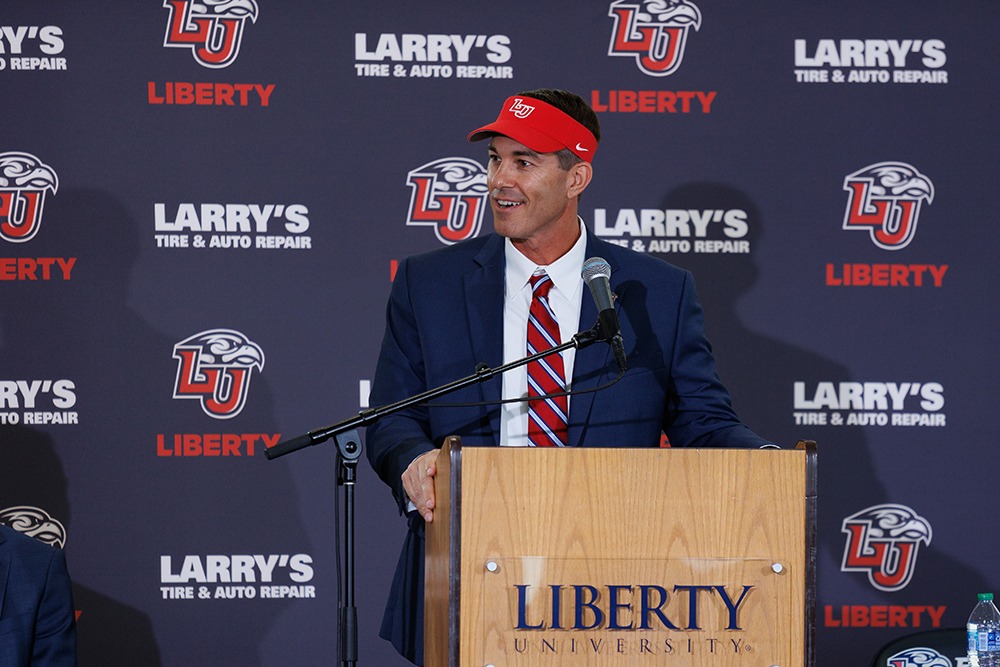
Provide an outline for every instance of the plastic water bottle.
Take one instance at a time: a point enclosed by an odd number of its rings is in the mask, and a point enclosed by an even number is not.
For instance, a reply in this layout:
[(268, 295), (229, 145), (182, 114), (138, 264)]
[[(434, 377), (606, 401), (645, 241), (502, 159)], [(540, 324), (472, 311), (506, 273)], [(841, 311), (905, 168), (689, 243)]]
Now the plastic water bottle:
[(969, 667), (1000, 667), (1000, 612), (994, 604), (992, 593), (979, 593), (978, 601), (969, 618), (967, 625), (968, 648)]

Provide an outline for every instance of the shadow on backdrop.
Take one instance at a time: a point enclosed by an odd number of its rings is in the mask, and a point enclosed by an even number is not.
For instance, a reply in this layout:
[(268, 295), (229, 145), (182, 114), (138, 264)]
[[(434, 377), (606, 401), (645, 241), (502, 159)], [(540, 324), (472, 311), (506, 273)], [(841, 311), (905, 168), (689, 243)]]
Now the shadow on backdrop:
[[(884, 592), (869, 584), (863, 572), (840, 572), (848, 539), (842, 522), (855, 513), (876, 505), (910, 501), (888, 496), (875, 468), (866, 430), (858, 426), (807, 426), (794, 424), (793, 383), (804, 381), (809, 388), (820, 382), (866, 381), (873, 378), (853, 376), (847, 361), (840, 361), (748, 328), (738, 317), (739, 300), (753, 289), (760, 272), (756, 262), (766, 223), (753, 201), (744, 192), (723, 183), (689, 183), (671, 191), (663, 201), (663, 209), (742, 210), (748, 213), (750, 254), (707, 254), (659, 255), (665, 260), (692, 271), (705, 313), (707, 333), (713, 347), (721, 379), (731, 392), (737, 415), (756, 432), (789, 448), (802, 438), (818, 442), (818, 551), (817, 660), (820, 667), (867, 664), (888, 637), (914, 631), (914, 627), (890, 628), (884, 627), (844, 628), (851, 620), (843, 618), (844, 606), (909, 606), (944, 605), (955, 599), (957, 593), (972, 589), (985, 578), (932, 545), (920, 548), (918, 568), (911, 585), (898, 592)], [(914, 510), (934, 501), (917, 489), (913, 495), (922, 502)], [(951, 624), (964, 622), (966, 609), (955, 609)], [(922, 629), (932, 629), (926, 612), (921, 618)], [(805, 276), (788, 276), (788, 280), (804, 280)]]
[[(2, 426), (4, 497), (19, 489), (28, 499), (49, 488), (40, 501), (73, 518), (66, 549), (69, 567), (79, 592), (76, 602), (82, 612), (78, 629), (81, 665), (261, 665), (261, 642), (267, 638), (269, 651), (295, 655), (303, 638), (267, 632), (282, 613), (297, 604), (314, 610), (317, 600), (267, 599), (169, 599), (163, 592), (161, 557), (169, 557), (175, 575), (189, 556), (202, 561), (210, 554), (314, 554), (301, 523), (296, 491), (287, 466), (266, 465), (261, 441), (251, 457), (244, 446), (241, 456), (160, 457), (158, 439), (171, 443), (175, 434), (276, 434), (273, 401), (265, 374), (254, 378), (242, 413), (222, 423), (207, 416), (196, 401), (172, 399), (177, 370), (173, 346), (200, 331), (223, 327), (243, 328), (255, 341), (265, 325), (247, 304), (253, 295), (216, 295), (213, 289), (239, 290), (211, 272), (218, 257), (177, 255), (170, 270), (187, 271), (201, 261), (206, 284), (202, 294), (179, 294), (167, 274), (158, 281), (157, 293), (130, 295), (130, 276), (140, 251), (140, 228), (152, 233), (152, 220), (137, 222), (114, 196), (99, 190), (63, 189), (46, 203), (42, 233), (17, 251), (37, 257), (76, 257), (70, 281), (18, 282), (6, 285), (0, 299), (0, 353), (6, 361), (2, 379), (68, 379), (73, 381), (78, 425), (47, 425), (42, 433)], [(176, 330), (156, 330), (130, 306), (130, 297), (161, 311)], [(191, 576), (181, 582), (194, 588), (214, 584)], [(227, 308), (206, 306), (229, 297)], [(284, 583), (276, 567), (274, 584)]]
[(71, 510), (67, 493), (67, 480), (49, 435), (22, 425), (5, 425), (0, 428), (0, 516), (12, 508), (37, 509), (39, 517), (48, 517), (54, 525), (37, 537), (48, 543), (54, 543), (46, 536), (59, 534), (64, 545), (73, 586), (74, 603), (78, 614), (77, 642), (79, 665), (120, 664), (139, 664), (154, 667), (161, 664), (158, 648), (154, 640), (152, 624), (148, 615), (80, 583), (73, 576), (73, 559), (75, 536), (71, 520)]

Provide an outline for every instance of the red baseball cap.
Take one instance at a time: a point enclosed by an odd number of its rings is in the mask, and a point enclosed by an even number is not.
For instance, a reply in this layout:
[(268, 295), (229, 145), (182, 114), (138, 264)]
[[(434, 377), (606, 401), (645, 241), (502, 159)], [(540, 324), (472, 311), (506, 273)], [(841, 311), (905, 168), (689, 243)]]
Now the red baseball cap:
[(474, 130), (467, 138), (472, 143), (498, 134), (509, 137), (540, 153), (551, 153), (566, 148), (588, 163), (592, 162), (598, 143), (594, 135), (583, 125), (561, 110), (543, 101), (528, 96), (511, 96), (505, 101), (498, 117), (494, 122)]

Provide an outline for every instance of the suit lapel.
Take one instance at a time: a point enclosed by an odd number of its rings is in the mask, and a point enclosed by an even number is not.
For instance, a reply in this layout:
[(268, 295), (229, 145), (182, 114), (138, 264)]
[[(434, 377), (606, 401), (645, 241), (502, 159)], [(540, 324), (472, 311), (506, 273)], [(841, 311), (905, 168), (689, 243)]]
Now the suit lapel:
[[(613, 361), (609, 344), (598, 342), (586, 348), (577, 351), (574, 366), (572, 390), (576, 391), (591, 389), (609, 381), (613, 376)], [(570, 408), (568, 438), (568, 446), (580, 446), (585, 438), (586, 426), (589, 421), (598, 392), (575, 395), (570, 398)], [(611, 279), (612, 291), (616, 291), (618, 265), (609, 245), (596, 237), (588, 229), (587, 257), (602, 256), (608, 261), (612, 268)], [(594, 327), (597, 321), (597, 309), (588, 286), (584, 283), (583, 290), (579, 331), (589, 330)], [(616, 300), (616, 311), (620, 308)]]
[[(474, 259), (476, 266), (464, 279), (466, 308), (469, 315), (470, 340), (476, 363), (485, 363), (494, 368), (502, 364), (503, 350), (504, 258), (502, 237), (493, 234)], [(479, 384), (482, 401), (496, 403), (501, 399), (502, 382), (499, 375), (490, 380)], [(499, 445), (500, 411), (497, 407), (488, 407), (495, 444)]]
[[(475, 268), (464, 277), (465, 300), (469, 319), (470, 342), (477, 363), (483, 362), (495, 367), (502, 363), (503, 355), (504, 239), (494, 234), (474, 258)], [(572, 386), (574, 390), (591, 389), (609, 381), (614, 376), (613, 359), (608, 344), (599, 342), (576, 352)], [(570, 403), (568, 446), (579, 446), (584, 440), (586, 427), (593, 409), (596, 392), (571, 396)], [(587, 257), (603, 256), (612, 267), (612, 290), (622, 297), (617, 286), (622, 281), (616, 273), (619, 266), (615, 258), (614, 248), (588, 231)], [(583, 285), (579, 331), (591, 329), (597, 322), (597, 309), (587, 287)], [(498, 376), (479, 385), (482, 402), (499, 402), (501, 398), (502, 379)], [(488, 407), (495, 444), (499, 445), (500, 422), (500, 410)]]

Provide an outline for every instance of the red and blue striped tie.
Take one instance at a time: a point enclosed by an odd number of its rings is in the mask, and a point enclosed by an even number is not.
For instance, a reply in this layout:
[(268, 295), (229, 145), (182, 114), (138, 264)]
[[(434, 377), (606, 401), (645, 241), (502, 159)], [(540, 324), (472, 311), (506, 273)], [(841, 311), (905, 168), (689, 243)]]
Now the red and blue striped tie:
[[(532, 355), (558, 345), (560, 341), (559, 327), (548, 300), (548, 294), (553, 284), (551, 278), (545, 273), (531, 275), (533, 297), (530, 305), (527, 332), (527, 354)], [(529, 401), (528, 439), (531, 446), (565, 446), (567, 441), (567, 427), (568, 397), (556, 397)], [(529, 363), (527, 369), (529, 398), (564, 391), (566, 383), (563, 360), (560, 352)]]

